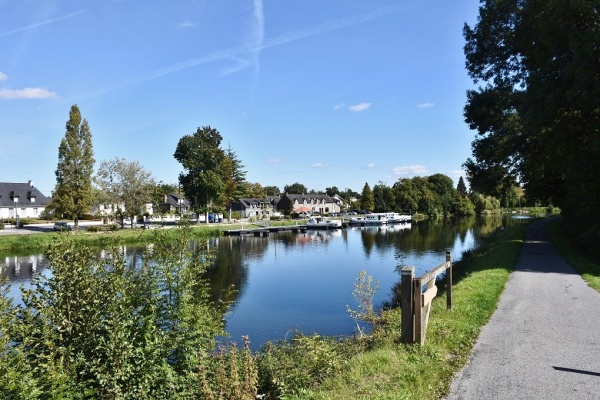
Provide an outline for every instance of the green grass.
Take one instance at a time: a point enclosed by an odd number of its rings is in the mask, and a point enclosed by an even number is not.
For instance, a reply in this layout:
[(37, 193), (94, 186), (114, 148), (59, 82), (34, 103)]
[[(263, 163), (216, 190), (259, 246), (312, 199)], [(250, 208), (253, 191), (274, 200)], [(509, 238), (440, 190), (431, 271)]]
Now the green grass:
[(560, 219), (555, 219), (549, 222), (547, 231), (550, 237), (552, 242), (557, 250), (562, 256), (582, 277), (591, 287), (600, 292), (600, 260), (595, 260), (584, 254), (581, 250), (577, 249), (573, 243), (569, 240), (569, 236), (565, 234), (562, 228), (562, 224)]
[[(97, 232), (78, 231), (57, 233), (59, 232), (50, 232), (26, 234), (4, 235), (0, 236), (0, 252), (18, 255), (33, 252), (43, 252), (51, 242), (57, 239), (59, 235), (71, 235), (76, 242), (92, 246), (99, 247), (106, 245), (115, 238), (119, 238), (119, 241), (124, 244), (133, 244), (142, 242), (144, 238), (152, 235), (153, 230), (135, 229), (119, 229), (115, 231)], [(242, 225), (221, 225), (217, 226), (211, 225), (200, 225), (192, 227), (192, 237), (201, 238), (221, 235), (223, 230), (228, 229), (238, 229)], [(167, 230), (167, 234), (175, 238), (179, 235), (180, 230), (171, 228)]]
[(325, 381), (317, 390), (303, 390), (293, 398), (302, 399), (438, 399), (448, 394), (453, 375), (464, 366), (481, 330), (495, 310), (500, 296), (518, 258), (527, 224), (522, 224), (510, 228), (490, 239), (476, 251), (465, 255), (461, 261), (454, 264), (453, 310), (447, 310), (444, 291), (433, 301), (425, 345), (408, 345), (400, 343), (400, 309), (387, 311), (382, 316), (382, 323), (371, 336), (369, 349), (352, 357), (340, 372)]

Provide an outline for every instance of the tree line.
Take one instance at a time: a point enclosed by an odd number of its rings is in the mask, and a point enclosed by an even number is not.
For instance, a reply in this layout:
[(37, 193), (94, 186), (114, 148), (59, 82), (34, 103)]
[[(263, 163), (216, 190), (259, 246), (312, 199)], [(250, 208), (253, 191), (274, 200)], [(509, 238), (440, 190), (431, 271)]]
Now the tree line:
[(600, 28), (600, 6), (597, 1), (535, 0), (516, 0), (502, 1), (486, 0), (481, 2), (478, 21), (474, 26), (464, 25), (466, 69), (478, 88), (467, 93), (467, 101), (464, 111), (465, 121), (478, 133), (472, 144), (473, 156), (464, 163), (471, 189), (501, 198), (515, 186), (521, 186), (532, 201), (560, 206), (565, 225), (575, 239), (598, 254), (597, 242), (600, 235), (600, 220), (597, 215), (600, 204)]
[[(247, 182), (244, 166), (232, 147), (222, 148), (222, 137), (219, 131), (209, 126), (199, 128), (192, 134), (183, 136), (176, 146), (174, 157), (182, 166), (183, 170), (179, 175), (177, 184), (156, 182), (152, 176), (138, 161), (129, 161), (118, 157), (100, 162), (97, 173), (93, 174), (95, 160), (93, 154), (92, 136), (88, 122), (82, 118), (78, 107), (73, 105), (70, 111), (65, 134), (59, 146), (58, 165), (56, 171), (56, 186), (48, 209), (57, 215), (74, 219), (76, 226), (79, 219), (88, 214), (94, 204), (110, 204), (110, 213), (116, 216), (132, 218), (144, 213), (144, 206), (150, 202), (155, 210), (160, 210), (166, 193), (179, 193), (186, 197), (195, 213), (222, 212), (231, 212), (232, 203), (240, 198), (263, 198), (287, 194), (325, 194), (339, 197), (346, 209), (358, 209), (377, 212), (392, 211), (417, 211), (433, 216), (468, 215), (497, 210), (501, 202), (492, 196), (468, 192), (462, 176), (455, 189), (451, 178), (443, 174), (399, 179), (391, 187), (380, 181), (371, 188), (367, 182), (360, 193), (347, 188), (342, 191), (335, 186), (327, 187), (324, 193), (311, 190), (299, 182), (284, 186), (283, 192), (276, 186), (263, 186), (259, 183)], [(515, 186), (509, 195), (504, 194), (505, 206), (516, 206), (517, 202), (525, 204), (524, 194)]]

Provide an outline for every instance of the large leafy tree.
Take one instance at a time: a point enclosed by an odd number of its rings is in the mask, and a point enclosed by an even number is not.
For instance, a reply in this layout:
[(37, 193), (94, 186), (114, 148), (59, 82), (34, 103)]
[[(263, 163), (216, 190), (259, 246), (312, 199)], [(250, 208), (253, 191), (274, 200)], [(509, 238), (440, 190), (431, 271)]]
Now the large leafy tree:
[(304, 194), (308, 193), (306, 186), (297, 182), (296, 183), (289, 185), (285, 185), (284, 188), (284, 192), (288, 194)]
[(50, 207), (58, 215), (73, 218), (76, 230), (79, 219), (85, 214), (89, 213), (94, 199), (94, 193), (92, 185), (92, 176), (95, 161), (93, 155), (92, 137), (87, 120), (82, 118), (78, 105), (73, 105), (70, 110), (65, 135), (59, 146), (58, 153), (58, 165), (55, 172), (56, 178), (56, 184)]
[(494, 195), (512, 190), (517, 182), (523, 183), (530, 200), (550, 200), (563, 208), (568, 223), (590, 241), (599, 239), (600, 224), (595, 216), (600, 205), (600, 87), (600, 4), (596, 1), (536, 0), (482, 1), (478, 22), (474, 27), (464, 26), (466, 65), (472, 79), (483, 86), (469, 92), (465, 112), (466, 121), (479, 133), (473, 144), (473, 158), (465, 164), (472, 189)]
[(129, 162), (123, 158), (113, 158), (115, 159), (101, 162), (96, 178), (96, 182), (103, 193), (105, 193), (110, 202), (115, 208), (115, 212), (122, 217), (127, 216), (131, 218), (131, 224), (133, 224), (135, 216), (143, 213), (145, 204), (151, 202), (152, 198), (151, 188), (155, 185), (151, 172), (145, 170), (138, 161)]
[(395, 201), (394, 194), (391, 188), (384, 184), (384, 183), (380, 181), (373, 187), (374, 207), (374, 211), (378, 212), (382, 212), (393, 211), (395, 207)]
[(435, 174), (428, 177), (428, 180), (431, 186), (432, 192), (434, 193), (435, 207), (442, 211), (445, 216), (453, 213), (458, 199), (458, 192), (453, 186), (453, 182), (451, 178), (443, 174)]
[(279, 196), (281, 193), (279, 187), (275, 186), (266, 186), (265, 185), (264, 190), (267, 196)]
[(208, 214), (208, 209), (214, 201), (219, 201), (224, 194), (225, 185), (223, 168), (225, 153), (220, 147), (222, 136), (217, 130), (208, 126), (197, 129), (194, 134), (185, 136), (180, 139), (173, 157), (182, 164), (184, 171), (179, 176), (179, 181), (186, 196), (196, 211)]

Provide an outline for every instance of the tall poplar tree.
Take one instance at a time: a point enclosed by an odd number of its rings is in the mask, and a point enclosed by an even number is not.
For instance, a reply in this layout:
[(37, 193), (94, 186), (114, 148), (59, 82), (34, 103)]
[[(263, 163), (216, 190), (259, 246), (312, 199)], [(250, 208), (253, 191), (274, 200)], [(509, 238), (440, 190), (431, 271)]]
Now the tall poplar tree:
[(82, 118), (80, 111), (76, 104), (70, 108), (69, 119), (66, 124), (66, 131), (58, 150), (58, 165), (55, 172), (56, 178), (56, 185), (52, 197), (51, 208), (59, 215), (73, 219), (76, 230), (78, 227), (78, 221), (85, 214), (89, 213), (93, 202), (92, 175), (95, 161), (93, 157), (92, 137), (87, 120)]

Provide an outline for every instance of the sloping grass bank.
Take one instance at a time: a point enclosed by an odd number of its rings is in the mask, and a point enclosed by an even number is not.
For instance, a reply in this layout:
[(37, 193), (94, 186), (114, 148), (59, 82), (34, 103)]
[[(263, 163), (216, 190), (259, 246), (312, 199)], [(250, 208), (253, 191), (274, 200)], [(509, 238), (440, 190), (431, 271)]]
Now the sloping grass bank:
[[(90, 232), (83, 230), (75, 232), (49, 232), (29, 234), (4, 235), (0, 236), (0, 252), (16, 254), (28, 254), (32, 252), (42, 252), (61, 235), (70, 235), (73, 240), (77, 243), (95, 247), (101, 247), (106, 246), (116, 239), (122, 244), (128, 244), (143, 243), (143, 241), (153, 235), (152, 230), (147, 230), (139, 229), (119, 229), (115, 231), (95, 232)], [(197, 226), (192, 226), (191, 233), (192, 237), (203, 238), (214, 236), (221, 236), (223, 229), (237, 229), (241, 226), (233, 225), (225, 227), (221, 225), (217, 226), (211, 225), (199, 225)], [(180, 235), (180, 229), (165, 229), (167, 235), (175, 239)]]
[(547, 230), (553, 244), (557, 250), (563, 257), (582, 277), (591, 287), (600, 292), (600, 260), (595, 260), (585, 254), (574, 245), (567, 234), (562, 230), (562, 221), (559, 219), (553, 219), (548, 224)]
[(495, 310), (500, 296), (518, 258), (527, 225), (521, 224), (510, 228), (490, 238), (476, 251), (466, 254), (461, 261), (454, 264), (453, 310), (447, 311), (444, 292), (433, 301), (425, 345), (408, 345), (400, 343), (400, 309), (383, 312), (381, 323), (370, 338), (365, 338), (369, 343), (368, 350), (355, 355), (337, 374), (327, 379), (316, 390), (304, 390), (290, 399), (438, 399), (448, 394), (453, 375), (466, 363), (480, 331)]

